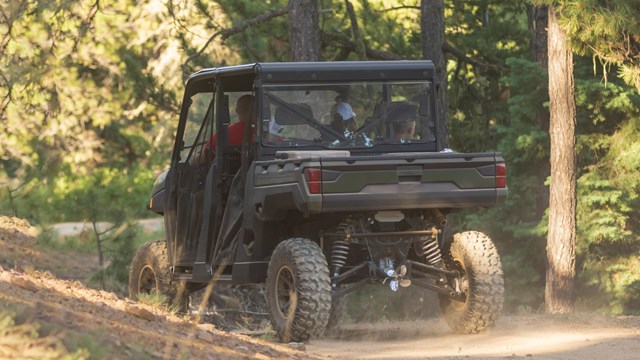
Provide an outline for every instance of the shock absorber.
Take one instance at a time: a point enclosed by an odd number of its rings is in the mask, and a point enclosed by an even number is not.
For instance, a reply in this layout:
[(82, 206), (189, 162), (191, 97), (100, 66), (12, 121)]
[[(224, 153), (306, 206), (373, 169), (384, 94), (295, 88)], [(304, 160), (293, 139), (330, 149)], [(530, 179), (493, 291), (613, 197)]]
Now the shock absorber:
[(441, 265), (442, 261), (442, 256), (440, 248), (438, 244), (437, 229), (433, 228), (434, 232), (432, 236), (426, 236), (422, 238), (422, 252), (428, 262), (432, 264), (437, 266)]
[(349, 244), (345, 241), (341, 239), (335, 239), (333, 242), (331, 255), (332, 277), (338, 276), (341, 269), (346, 263), (348, 256), (349, 248)]

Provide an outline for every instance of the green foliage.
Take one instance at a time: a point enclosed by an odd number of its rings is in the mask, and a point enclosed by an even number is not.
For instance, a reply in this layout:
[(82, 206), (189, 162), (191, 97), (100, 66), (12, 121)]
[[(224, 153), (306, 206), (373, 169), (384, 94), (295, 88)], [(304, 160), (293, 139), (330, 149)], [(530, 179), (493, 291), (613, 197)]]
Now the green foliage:
[(102, 243), (104, 256), (109, 260), (108, 265), (90, 276), (89, 281), (97, 286), (99, 284), (104, 284), (106, 289), (117, 293), (126, 295), (128, 292), (129, 268), (136, 250), (140, 243), (137, 239), (139, 235), (139, 228), (135, 225), (124, 223), (111, 232), (104, 235), (100, 240)]
[(90, 237), (83, 234), (79, 236), (67, 236), (62, 239), (58, 238), (61, 237), (51, 228), (44, 228), (38, 236), (38, 245), (51, 249), (54, 249), (62, 252), (71, 251), (82, 253), (95, 253), (95, 240)]
[(582, 173), (578, 180), (578, 206), (577, 210), (578, 228), (577, 250), (579, 255), (580, 276), (582, 291), (587, 299), (589, 294), (599, 293), (592, 300), (606, 311), (617, 313), (638, 313), (639, 299), (637, 289), (640, 279), (637, 257), (627, 254), (637, 254), (640, 249), (639, 233), (640, 223), (634, 215), (640, 204), (640, 179), (637, 175), (640, 171), (640, 162), (636, 154), (640, 149), (640, 95), (619, 84), (615, 79), (604, 86), (589, 84), (580, 84), (576, 102), (585, 110), (586, 116), (578, 118), (579, 127), (583, 132), (578, 139), (579, 162), (583, 164)]
[[(591, 309), (599, 308), (606, 313), (640, 315), (640, 261), (636, 255), (628, 255), (608, 259), (604, 261), (588, 261), (583, 264), (579, 277), (580, 290), (584, 300), (584, 306)], [(637, 245), (634, 250), (637, 255)]]
[(146, 209), (150, 189), (156, 175), (151, 170), (140, 167), (131, 170), (107, 167), (96, 168), (88, 174), (74, 172), (70, 166), (65, 172), (59, 173), (55, 178), (31, 179), (19, 191), (19, 197), (14, 200), (15, 205), (20, 211), (19, 215), (46, 224), (57, 222), (74, 221), (106, 221), (110, 219), (122, 219), (128, 217), (146, 217), (151, 215)]
[(142, 293), (137, 295), (137, 300), (141, 303), (154, 307), (158, 307), (159, 308), (166, 304), (168, 300), (167, 296), (164, 295), (158, 292), (154, 292), (147, 294), (142, 294)]
[(619, 77), (640, 92), (640, 63), (637, 58), (640, 53), (640, 42), (638, 36), (640, 32), (640, 20), (637, 15), (640, 11), (640, 2), (623, 0), (611, 0), (606, 2), (595, 0), (582, 0), (578, 1), (561, 1), (557, 4), (561, 24), (571, 39), (577, 52), (581, 54), (594, 57), (594, 68), (598, 58), (604, 70), (605, 81), (611, 64), (617, 65)]
[(168, 297), (156, 291), (146, 294), (141, 293), (137, 295), (137, 301), (143, 304), (159, 309), (163, 311), (167, 311), (173, 314), (178, 314), (179, 310), (179, 306), (175, 304), (168, 306)]
[[(510, 88), (503, 83), (502, 79), (508, 68), (507, 60), (514, 57), (527, 58), (529, 51), (528, 45), (529, 35), (526, 19), (526, 1), (517, 1), (498, 3), (490, 1), (464, 2), (449, 2), (445, 11), (446, 41), (464, 54), (466, 59), (448, 55), (448, 85), (447, 100), (449, 108), (450, 143), (452, 148), (461, 152), (470, 152), (495, 150), (500, 137), (498, 133), (498, 126), (509, 126), (510, 122), (508, 109), (504, 99), (509, 97)], [(540, 84), (539, 79), (532, 84)]]
[(546, 233), (545, 211), (548, 205), (545, 194), (547, 190), (543, 183), (548, 175), (549, 141), (544, 125), (547, 114), (544, 105), (547, 100), (547, 88), (546, 71), (535, 62), (520, 58), (508, 58), (505, 63), (509, 66), (509, 72), (501, 80), (501, 85), (507, 89), (509, 96), (506, 102), (508, 113), (503, 122), (495, 126), (492, 135), (499, 139), (496, 146), (505, 158), (508, 170), (509, 199), (499, 207), (479, 211), (475, 209), (463, 212), (458, 231), (472, 229), (485, 232), (492, 237), (500, 252), (505, 276), (506, 308), (512, 311), (519, 307), (537, 308), (543, 299)]
[[(241, 56), (236, 61), (256, 62), (261, 61), (290, 61), (288, 44), (289, 30), (287, 15), (273, 19), (268, 22), (250, 28), (234, 37), (228, 39), (227, 44)], [(284, 0), (277, 0), (266, 2), (258, 2), (250, 0), (222, 0), (217, 2), (223, 11), (229, 18), (229, 24), (218, 24), (219, 27), (228, 27), (239, 24), (246, 20), (253, 18), (270, 10), (278, 9), (287, 5), (288, 1)], [(222, 58), (221, 65), (233, 65), (234, 63)]]

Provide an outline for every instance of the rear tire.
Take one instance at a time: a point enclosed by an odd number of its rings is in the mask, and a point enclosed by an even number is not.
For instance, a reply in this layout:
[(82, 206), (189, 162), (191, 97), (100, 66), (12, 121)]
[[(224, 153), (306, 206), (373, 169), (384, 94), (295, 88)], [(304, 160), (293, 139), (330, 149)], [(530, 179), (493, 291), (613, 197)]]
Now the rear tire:
[[(461, 275), (457, 280), (459, 288), (465, 295), (464, 302), (452, 299), (444, 295), (440, 295), (440, 304), (444, 318), (454, 331), (460, 333), (477, 333), (488, 328), (493, 327), (502, 309), (504, 300), (504, 282), (500, 259), (498, 252), (490, 238), (483, 233), (471, 231), (455, 234), (453, 238), (448, 256), (445, 256), (448, 269), (460, 271)], [(455, 281), (449, 284), (456, 288)]]
[(166, 304), (169, 309), (173, 309), (180, 313), (186, 313), (188, 309), (188, 292), (184, 285), (171, 280), (170, 267), (167, 254), (167, 246), (166, 241), (152, 241), (144, 244), (138, 249), (133, 259), (129, 275), (129, 297), (134, 300), (137, 300), (139, 294), (150, 294), (155, 292), (166, 296), (167, 300)]
[(323, 335), (328, 321), (331, 304), (331, 290), (329, 273), (326, 260), (319, 245), (307, 239), (293, 238), (281, 242), (273, 252), (268, 268), (266, 293), (267, 297), (267, 306), (273, 328), (282, 342), (303, 341)]
[(347, 295), (337, 297), (332, 297), (331, 308), (328, 322), (326, 326), (325, 334), (327, 335), (332, 333), (334, 331), (338, 324), (346, 307), (347, 301)]

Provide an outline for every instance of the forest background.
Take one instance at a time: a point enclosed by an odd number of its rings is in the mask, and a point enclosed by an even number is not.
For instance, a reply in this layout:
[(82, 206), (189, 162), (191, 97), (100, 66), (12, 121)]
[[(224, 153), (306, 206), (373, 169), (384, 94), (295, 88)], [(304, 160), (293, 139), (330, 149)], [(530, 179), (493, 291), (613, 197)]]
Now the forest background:
[[(26, 218), (44, 228), (59, 221), (122, 221), (153, 216), (146, 208), (149, 192), (156, 176), (167, 166), (178, 116), (183, 83), (189, 74), (201, 68), (261, 61), (287, 61), (291, 59), (290, 26), (286, 0), (197, 0), (186, 2), (167, 0), (122, 0), (103, 2), (95, 0), (13, 0), (0, 3), (0, 213)], [(508, 165), (509, 200), (500, 207), (459, 213), (453, 220), (456, 228), (483, 230), (495, 240), (503, 260), (508, 311), (539, 310), (544, 300), (549, 165), (548, 100), (547, 71), (536, 47), (542, 32), (537, 19), (544, 4), (523, 0), (499, 1), (444, 1), (448, 117), (450, 147), (459, 152), (502, 151)], [(638, 218), (640, 182), (640, 35), (640, 1), (555, 1), (560, 24), (570, 37), (574, 49), (578, 180), (577, 225), (577, 308), (617, 314), (640, 314), (640, 222)], [(320, 60), (421, 59), (420, 0), (318, 0)], [(126, 267), (135, 249), (125, 234), (105, 242), (115, 279), (126, 277)]]

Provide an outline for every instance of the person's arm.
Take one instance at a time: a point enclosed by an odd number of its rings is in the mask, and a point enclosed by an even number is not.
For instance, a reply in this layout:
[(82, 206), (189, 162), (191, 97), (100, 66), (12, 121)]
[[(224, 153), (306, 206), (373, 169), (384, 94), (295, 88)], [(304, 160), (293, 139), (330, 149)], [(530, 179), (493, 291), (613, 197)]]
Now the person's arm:
[(210, 139), (205, 143), (200, 152), (200, 153), (195, 155), (191, 165), (195, 166), (199, 166), (212, 161), (215, 156), (216, 134), (214, 133)]

